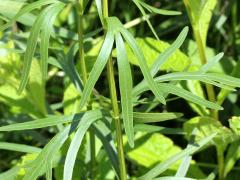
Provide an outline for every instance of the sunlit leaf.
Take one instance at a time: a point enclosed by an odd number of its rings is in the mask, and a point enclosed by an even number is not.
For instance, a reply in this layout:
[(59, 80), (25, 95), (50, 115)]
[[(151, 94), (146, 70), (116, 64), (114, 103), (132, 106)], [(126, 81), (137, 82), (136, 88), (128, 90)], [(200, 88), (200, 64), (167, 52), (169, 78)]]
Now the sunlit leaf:
[(126, 133), (130, 146), (133, 147), (134, 145), (134, 138), (133, 119), (133, 114), (132, 95), (131, 97), (132, 91), (132, 79), (131, 70), (127, 57), (126, 48), (125, 50), (125, 45), (121, 36), (119, 32), (115, 37), (116, 39), (117, 59), (119, 74), (119, 81), (121, 98), (122, 114), (122, 116)]

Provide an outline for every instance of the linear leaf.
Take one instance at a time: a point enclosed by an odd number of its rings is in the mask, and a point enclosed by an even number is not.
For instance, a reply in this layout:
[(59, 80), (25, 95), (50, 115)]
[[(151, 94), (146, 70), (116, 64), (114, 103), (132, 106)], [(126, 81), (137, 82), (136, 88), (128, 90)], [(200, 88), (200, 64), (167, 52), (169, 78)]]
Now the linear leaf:
[(163, 15), (180, 15), (181, 13), (181, 12), (169, 10), (159, 9), (149, 5), (144, 2), (140, 0), (137, 0), (142, 6), (146, 8), (149, 12)]
[(19, 152), (28, 153), (37, 153), (41, 152), (41, 148), (39, 148), (27, 145), (12, 143), (4, 142), (0, 142), (0, 149), (5, 150), (15, 151)]
[(207, 77), (212, 80), (215, 81), (222, 83), (228, 86), (235, 87), (240, 87), (240, 79), (238, 78), (232, 77), (227, 75), (215, 73), (207, 73)]
[(194, 103), (204, 106), (209, 108), (218, 110), (222, 110), (223, 108), (217, 104), (214, 103), (206, 100), (197, 96), (186, 90), (178, 87), (174, 85), (171, 84), (159, 83), (159, 85), (164, 92), (166, 93), (170, 93), (176, 95)]
[(119, 177), (120, 172), (119, 168), (119, 164), (118, 159), (116, 147), (115, 147), (113, 139), (111, 134), (111, 130), (101, 121), (99, 121), (93, 124), (93, 128), (97, 137), (100, 139), (107, 154), (112, 164), (114, 170), (117, 176)]
[(89, 75), (89, 77), (86, 84), (84, 89), (83, 92), (80, 103), (80, 107), (78, 108), (82, 109), (87, 102), (90, 96), (95, 84), (97, 81), (107, 62), (112, 50), (114, 40), (114, 36), (112, 32), (110, 30), (106, 35), (104, 42), (98, 56), (96, 61)]
[(119, 73), (119, 82), (121, 98), (122, 116), (124, 124), (125, 131), (128, 139), (129, 145), (134, 148), (134, 139), (133, 118), (133, 114), (132, 95), (131, 97), (132, 91), (132, 77), (131, 70), (127, 56), (127, 55), (124, 42), (119, 32), (115, 36), (116, 41), (117, 57), (117, 61)]
[(203, 73), (207, 72), (207, 71), (219, 62), (220, 59), (221, 61), (222, 56), (223, 58), (224, 53), (220, 53), (215, 56), (209, 59), (207, 63), (202, 66), (199, 71)]
[(16, 166), (0, 174), (0, 179), (5, 180), (11, 180), (15, 179), (16, 175), (19, 171), (21, 168), (20, 166)]
[(42, 72), (43, 79), (44, 81), (47, 77), (48, 63), (48, 52), (50, 36), (53, 28), (53, 24), (56, 17), (58, 13), (62, 10), (64, 6), (62, 4), (61, 6), (60, 6), (53, 11), (52, 12), (49, 19), (47, 18), (46, 17), (43, 23), (43, 28), (41, 33), (40, 54), (41, 59), (40, 63)]
[(158, 56), (151, 68), (151, 75), (154, 76), (155, 76), (161, 66), (162, 65), (166, 62), (171, 55), (178, 49), (180, 48), (180, 47), (183, 43), (187, 36), (189, 29), (188, 27), (184, 27), (184, 28), (180, 33), (177, 38), (171, 45), (169, 48), (168, 48), (162, 53)]
[(146, 180), (146, 179), (150, 180), (156, 177), (162, 173), (166, 170), (173, 164), (177, 161), (188, 155), (194, 154), (196, 152), (211, 141), (216, 135), (216, 133), (213, 134), (207, 137), (202, 139), (195, 144), (192, 144), (188, 147), (179, 153), (173, 156), (164, 162), (159, 164), (152, 168), (152, 169), (142, 176), (137, 179), (139, 180)]
[(134, 122), (139, 123), (145, 123), (160, 122), (169, 120), (176, 119), (184, 115), (181, 113), (146, 113), (134, 112), (133, 114)]
[(133, 0), (133, 1), (138, 8), (142, 14), (148, 25), (154, 35), (157, 40), (159, 40), (159, 38), (150, 21), (149, 22), (149, 18), (148, 18), (146, 13), (145, 12), (145, 11), (142, 6), (139, 2), (138, 0)]
[(26, 173), (23, 179), (24, 180), (30, 180), (37, 179), (37, 177), (41, 175), (42, 172), (46, 173), (47, 168), (49, 172), (49, 170), (50, 164), (47, 165), (46, 163), (51, 163), (55, 154), (56, 154), (61, 147), (74, 130), (78, 128), (84, 129), (87, 128), (91, 125), (91, 123), (99, 119), (101, 115), (99, 114), (94, 114), (93, 112), (92, 117), (86, 116), (82, 116), (82, 117), (79, 122), (72, 122), (71, 125), (66, 126), (65, 128), (52, 138), (46, 146), (45, 146), (41, 152), (34, 161), (30, 162), (29, 164), (25, 165)]
[[(183, 43), (186, 38), (189, 28), (187, 27), (185, 27), (180, 33), (177, 38), (171, 45), (169, 48), (168, 48), (158, 56), (151, 68), (151, 73), (152, 77), (154, 77), (160, 68), (168, 59)], [(141, 87), (146, 83), (143, 79), (143, 81), (139, 83), (139, 84), (134, 87), (133, 91), (133, 95), (136, 96), (140, 94), (141, 92)]]
[(95, 0), (96, 5), (98, 13), (100, 19), (102, 24), (104, 24), (104, 21), (103, 18), (104, 20), (103, 16), (102, 3), (102, 1), (100, 0)]
[(149, 133), (160, 132), (162, 134), (169, 134), (180, 135), (184, 135), (186, 134), (182, 129), (178, 128), (170, 128), (159, 126), (144, 124), (136, 124), (134, 127), (135, 131), (140, 131)]
[[(23, 180), (30, 180), (37, 179), (41, 174), (41, 173), (46, 171), (46, 164), (49, 162), (51, 162), (53, 157), (58, 151), (67, 139), (69, 135), (72, 128), (71, 124), (70, 126), (69, 124), (64, 130), (60, 132), (52, 138), (49, 142), (43, 149), (36, 159), (29, 164), (27, 164), (25, 168), (26, 170), (25, 176), (24, 176)], [(74, 130), (76, 128), (75, 126)]]
[(139, 48), (132, 35), (126, 29), (122, 28), (121, 31), (122, 34), (129, 45), (137, 58), (139, 62), (140, 68), (146, 81), (149, 86), (150, 90), (153, 92), (156, 97), (161, 103), (166, 104), (166, 102), (161, 90), (161, 89), (158, 88), (157, 84), (156, 84), (151, 76), (150, 72), (146, 63), (145, 57), (144, 56), (142, 52)]
[(22, 74), (20, 85), (18, 91), (20, 93), (22, 92), (26, 85), (28, 80), (28, 77), (31, 65), (32, 59), (33, 58), (37, 43), (37, 39), (45, 19), (50, 19), (52, 15), (53, 12), (57, 11), (62, 8), (64, 4), (62, 3), (59, 3), (51, 5), (44, 9), (38, 17), (33, 26), (31, 32), (29, 39), (27, 43), (27, 47), (26, 51), (24, 55), (23, 69)]
[(72, 178), (73, 170), (75, 162), (77, 155), (79, 149), (84, 136), (86, 132), (92, 123), (98, 119), (91, 118), (87, 119), (85, 118), (80, 122), (79, 127), (76, 132), (72, 140), (67, 153), (65, 161), (64, 168), (63, 180), (71, 180)]
[(47, 118), (39, 119), (27, 122), (22, 123), (18, 123), (10, 125), (8, 125), (0, 127), (0, 131), (12, 131), (25, 130), (41, 128), (57, 125), (65, 123), (78, 121), (82, 118), (87, 118), (91, 119), (95, 117), (101, 118), (102, 117), (101, 113), (102, 114), (100, 110), (93, 110), (89, 111), (73, 115), (63, 116), (58, 116), (60, 115), (54, 116), (50, 116)]
[[(184, 157), (175, 175), (175, 177), (185, 177), (187, 173), (187, 172), (189, 169), (191, 163), (192, 157), (191, 155), (188, 155)], [(189, 142), (187, 146), (187, 147), (191, 146), (191, 144), (195, 143), (196, 139), (196, 136), (198, 132), (198, 129), (196, 128), (192, 131), (191, 136)]]
[(46, 164), (46, 180), (52, 180), (52, 161), (48, 162)]
[[(225, 75), (216, 74), (210, 73), (205, 73), (203, 74), (199, 72), (178, 72), (174, 73), (171, 73), (159, 76), (155, 78), (154, 79), (155, 82), (177, 81), (186, 80), (198, 80), (202, 82), (214, 85), (214, 86), (229, 90), (233, 91), (236, 90), (232, 87), (237, 87), (240, 85), (239, 82), (240, 82), (239, 79), (235, 78)], [(143, 92), (148, 90), (149, 89), (146, 82), (143, 81), (133, 88), (133, 96), (135, 97), (139, 95)], [(224, 79), (226, 79), (224, 81), (220, 81), (221, 78), (216, 77), (219, 75)]]
[(74, 85), (80, 94), (82, 94), (83, 86), (82, 82), (74, 64), (74, 57), (78, 51), (79, 46), (78, 46), (77, 42), (76, 44), (73, 44), (69, 49), (66, 56), (62, 53), (62, 56), (59, 55), (61, 55), (59, 52), (57, 60), (54, 63), (54, 60), (50, 58), (52, 64), (58, 67), (59, 65), (62, 70), (63, 68), (63, 70), (70, 79), (71, 81)]
[(21, 16), (29, 12), (30, 12), (35, 9), (45, 5), (60, 2), (57, 0), (38, 0), (38, 1), (31, 3), (23, 8), (8, 22), (2, 26), (0, 27), (0, 31), (2, 31), (8, 28)]

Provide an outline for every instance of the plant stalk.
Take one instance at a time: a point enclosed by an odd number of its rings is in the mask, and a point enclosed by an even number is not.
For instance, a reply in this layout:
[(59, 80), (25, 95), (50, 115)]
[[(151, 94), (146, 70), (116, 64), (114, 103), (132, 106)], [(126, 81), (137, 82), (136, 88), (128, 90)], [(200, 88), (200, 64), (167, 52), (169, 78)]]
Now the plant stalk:
[[(205, 47), (203, 43), (202, 38), (201, 39), (200, 33), (198, 29), (194, 29), (195, 38), (196, 40), (199, 52), (201, 63), (203, 65), (207, 63), (207, 59), (206, 56)], [(214, 89), (212, 85), (210, 84), (205, 84), (206, 88), (207, 94), (209, 101), (214, 102), (216, 102), (216, 99)], [(216, 119), (218, 120), (218, 111), (216, 110), (212, 110), (211, 108), (210, 113), (211, 111), (211, 116)]]
[[(204, 45), (198, 29), (195, 29), (194, 32), (198, 48), (201, 61), (202, 65), (203, 65), (207, 62), (205, 50), (205, 46)], [(216, 145), (217, 154), (218, 166), (218, 170), (219, 180), (223, 180), (224, 178), (224, 151), (217, 146)], [(208, 99), (212, 102), (216, 102), (216, 99), (214, 90), (212, 85), (211, 84), (207, 84), (205, 85), (206, 87)], [(218, 116), (218, 111), (216, 110), (212, 110), (211, 108), (210, 113), (211, 111), (211, 117), (212, 117), (217, 120), (219, 119)]]
[[(78, 35), (79, 53), (80, 67), (83, 83), (83, 85), (85, 85), (87, 81), (87, 71), (85, 59), (84, 46), (84, 37), (83, 18), (83, 7), (82, 0), (79, 0), (77, 7), (78, 17)], [(94, 132), (90, 127), (89, 131), (90, 145), (90, 159), (91, 157), (90, 164), (90, 169), (89, 167), (90, 174), (90, 178), (94, 180), (95, 158), (95, 136)], [(89, 109), (89, 107), (86, 108)]]
[(223, 152), (222, 148), (220, 148), (216, 147), (217, 151), (218, 166), (218, 179), (220, 180), (224, 180), (224, 167), (225, 169), (224, 164), (224, 150)]
[[(110, 57), (107, 64), (107, 74), (110, 92), (112, 106), (113, 112), (113, 118), (115, 122), (116, 133), (117, 147), (118, 154), (119, 160), (120, 178), (120, 180), (127, 180), (126, 168), (124, 154), (123, 146), (122, 133), (122, 128), (119, 114), (119, 110), (117, 98), (116, 85), (114, 75), (114, 70), (113, 63), (111, 55)], [(108, 17), (108, 0), (104, 0), (102, 1), (103, 5), (103, 14), (104, 18)]]

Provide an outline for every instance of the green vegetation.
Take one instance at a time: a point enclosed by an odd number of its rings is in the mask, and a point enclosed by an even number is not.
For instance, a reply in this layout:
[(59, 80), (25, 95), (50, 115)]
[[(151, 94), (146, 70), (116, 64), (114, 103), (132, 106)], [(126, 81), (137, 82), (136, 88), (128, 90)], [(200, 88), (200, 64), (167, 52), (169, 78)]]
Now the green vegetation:
[(148, 180), (179, 180), (202, 179), (237, 180), (240, 176), (240, 108), (238, 92), (240, 85), (240, 53), (240, 35), (239, 2), (235, 0), (212, 0), (154, 1), (134, 0), (130, 1), (102, 0), (0, 0), (0, 180), (33, 180), (38, 179), (55, 180), (97, 180), (114, 179), (125, 180), (129, 179)]

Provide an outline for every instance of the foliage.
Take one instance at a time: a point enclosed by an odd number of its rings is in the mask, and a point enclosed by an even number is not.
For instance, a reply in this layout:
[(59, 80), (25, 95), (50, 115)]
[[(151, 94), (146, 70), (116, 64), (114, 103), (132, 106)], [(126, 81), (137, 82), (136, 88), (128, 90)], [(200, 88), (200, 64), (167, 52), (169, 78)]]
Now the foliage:
[[(228, 0), (228, 6), (221, 1), (211, 0), (185, 0), (176, 3), (151, 1), (133, 0), (133, 2), (100, 0), (91, 1), (87, 0), (5, 0), (0, 2), (0, 148), (1, 152), (0, 169), (0, 179), (16, 179), (31, 180), (40, 178), (69, 180), (73, 179), (137, 179), (141, 180), (160, 179), (233, 179), (240, 174), (236, 171), (240, 156), (239, 151), (240, 146), (239, 139), (240, 134), (238, 89), (240, 85), (239, 72), (239, 20), (237, 15), (239, 2)], [(233, 18), (229, 22), (226, 17)]]

